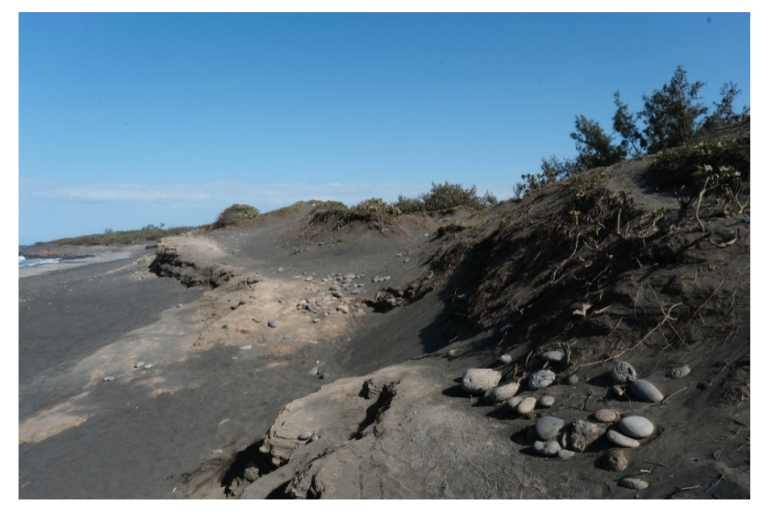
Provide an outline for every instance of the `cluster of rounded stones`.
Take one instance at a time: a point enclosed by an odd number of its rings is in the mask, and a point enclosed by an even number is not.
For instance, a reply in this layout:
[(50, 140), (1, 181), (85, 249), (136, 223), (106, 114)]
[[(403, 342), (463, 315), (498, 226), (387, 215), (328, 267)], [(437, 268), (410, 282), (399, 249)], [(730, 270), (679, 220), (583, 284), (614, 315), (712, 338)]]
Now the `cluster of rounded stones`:
[[(564, 460), (572, 458), (576, 451), (583, 452), (602, 437), (615, 446), (602, 455), (601, 465), (611, 471), (624, 471), (629, 463), (624, 449), (638, 448), (644, 440), (655, 433), (654, 423), (644, 417), (635, 415), (624, 416), (612, 409), (601, 409), (592, 414), (595, 423), (580, 419), (574, 420), (566, 434), (560, 434), (566, 424), (563, 420), (552, 416), (541, 417), (528, 431), (528, 437), (533, 443), (533, 449), (540, 455)], [(520, 381), (499, 385), (502, 378), (501, 372), (488, 368), (474, 368), (466, 370), (462, 378), (462, 388), (472, 395), (483, 395), (493, 404), (505, 402), (516, 412), (523, 415), (531, 413), (536, 407), (551, 407), (554, 403), (554, 397), (547, 395), (539, 398), (516, 396), (520, 387)], [(635, 399), (648, 402), (661, 402), (664, 398), (663, 394), (649, 381), (638, 379), (636, 371), (632, 365), (626, 362), (618, 362), (610, 372), (610, 378), (618, 386), (629, 386), (630, 392)], [(547, 368), (530, 374), (525, 385), (533, 391), (547, 387), (556, 381), (556, 374)], [(619, 483), (622, 487), (641, 490), (649, 486), (647, 482), (634, 478), (624, 478)], [(543, 353), (542, 358), (545, 362), (561, 363), (565, 357), (562, 351), (555, 350)], [(688, 365), (669, 371), (668, 376), (677, 378), (691, 373)], [(512, 360), (509, 355), (502, 355), (498, 360), (503, 364), (510, 364)], [(564, 381), (570, 385), (575, 385), (579, 379), (573, 375)]]

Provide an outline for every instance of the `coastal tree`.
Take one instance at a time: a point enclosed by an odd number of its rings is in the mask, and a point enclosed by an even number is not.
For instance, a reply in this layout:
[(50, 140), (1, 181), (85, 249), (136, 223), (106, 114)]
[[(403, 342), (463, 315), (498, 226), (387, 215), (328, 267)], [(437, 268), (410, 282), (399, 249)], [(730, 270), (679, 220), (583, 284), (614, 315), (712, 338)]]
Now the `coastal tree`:
[(655, 153), (661, 150), (681, 145), (692, 137), (700, 127), (701, 122), (700, 118), (708, 111), (707, 107), (696, 101), (700, 99), (699, 93), (705, 82), (697, 81), (692, 84), (688, 82), (687, 73), (682, 66), (677, 66), (673, 76), (669, 83), (663, 85), (661, 90), (656, 90), (650, 95), (643, 95), (644, 109), (639, 113), (646, 125), (643, 131), (647, 144), (648, 153)]

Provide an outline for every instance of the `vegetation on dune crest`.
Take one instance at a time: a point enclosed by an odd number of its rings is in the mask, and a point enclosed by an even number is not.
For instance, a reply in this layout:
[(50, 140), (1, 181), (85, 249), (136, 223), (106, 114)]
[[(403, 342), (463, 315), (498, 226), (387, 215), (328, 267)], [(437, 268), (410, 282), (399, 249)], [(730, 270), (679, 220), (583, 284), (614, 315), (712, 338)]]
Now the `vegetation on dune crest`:
[(683, 66), (678, 66), (669, 82), (649, 95), (643, 95), (643, 110), (633, 114), (626, 103), (622, 102), (619, 90), (614, 93), (615, 114), (612, 119), (614, 135), (608, 135), (598, 122), (581, 115), (575, 117), (575, 131), (569, 135), (576, 143), (577, 157), (561, 159), (555, 156), (542, 160), (541, 173), (521, 175), (525, 183), (515, 185), (515, 195), (518, 199), (525, 193), (539, 190), (547, 185), (589, 169), (610, 166), (628, 158), (657, 153), (688, 144), (695, 139), (715, 132), (730, 125), (749, 121), (750, 109), (746, 106), (740, 113), (734, 112), (734, 100), (741, 92), (737, 85), (731, 82), (724, 84), (720, 91), (721, 98), (711, 110), (700, 102), (700, 92), (706, 83), (699, 81), (690, 84)]
[(400, 195), (394, 205), (404, 213), (427, 212), (445, 210), (462, 206), (475, 210), (479, 210), (498, 203), (497, 198), (487, 191), (484, 196), (478, 196), (475, 185), (465, 189), (459, 184), (451, 184), (446, 181), (444, 184), (437, 184), (433, 182), (431, 190), (427, 193), (423, 193), (416, 198), (408, 198)]

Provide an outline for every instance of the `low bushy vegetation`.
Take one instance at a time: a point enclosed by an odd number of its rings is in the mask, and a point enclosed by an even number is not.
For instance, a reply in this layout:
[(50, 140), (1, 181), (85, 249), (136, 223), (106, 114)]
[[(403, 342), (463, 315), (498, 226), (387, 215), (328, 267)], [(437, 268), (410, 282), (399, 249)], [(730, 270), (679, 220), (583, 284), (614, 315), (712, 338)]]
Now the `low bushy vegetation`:
[(499, 200), (488, 191), (482, 197), (477, 194), (476, 187), (464, 188), (459, 184), (451, 184), (446, 181), (444, 184), (433, 183), (430, 192), (423, 193), (416, 198), (407, 198), (400, 195), (394, 206), (404, 213), (427, 212), (445, 210), (462, 206), (477, 210), (496, 204)]
[(241, 225), (245, 222), (255, 219), (259, 214), (258, 209), (252, 206), (244, 204), (233, 204), (225, 209), (219, 216), (217, 220), (212, 224), (212, 228), (215, 229), (233, 226), (237, 226)]
[(703, 166), (710, 166), (716, 169), (723, 167), (733, 168), (739, 172), (742, 179), (749, 180), (750, 170), (750, 135), (715, 142), (707, 141), (689, 146), (684, 146), (660, 152), (656, 156), (649, 169), (661, 186), (681, 187), (687, 185), (692, 185), (692, 179), (695, 172)]
[(619, 90), (614, 95), (615, 113), (613, 117), (613, 134), (608, 134), (597, 122), (582, 115), (575, 116), (575, 131), (569, 135), (576, 143), (577, 157), (561, 159), (554, 156), (542, 160), (540, 173), (522, 174), (523, 184), (518, 184), (519, 196), (526, 192), (536, 191), (552, 183), (589, 169), (610, 166), (626, 159), (648, 154), (652, 154), (675, 148), (729, 126), (748, 121), (750, 116), (750, 110), (747, 106), (740, 112), (734, 111), (734, 101), (741, 92), (737, 85), (731, 82), (724, 84), (720, 91), (720, 99), (711, 110), (700, 102), (700, 92), (706, 83), (699, 81), (690, 84), (683, 66), (678, 66), (669, 82), (650, 94), (642, 96), (643, 109), (636, 113), (631, 112), (628, 105), (622, 101)]
[(94, 234), (56, 240), (49, 243), (64, 245), (80, 245), (84, 246), (97, 245), (117, 245), (134, 244), (146, 242), (153, 242), (165, 237), (176, 236), (188, 232), (195, 228), (186, 226), (180, 227), (165, 228), (163, 223), (158, 226), (150, 224), (140, 229), (124, 231), (115, 231), (111, 229), (107, 229), (101, 234)]

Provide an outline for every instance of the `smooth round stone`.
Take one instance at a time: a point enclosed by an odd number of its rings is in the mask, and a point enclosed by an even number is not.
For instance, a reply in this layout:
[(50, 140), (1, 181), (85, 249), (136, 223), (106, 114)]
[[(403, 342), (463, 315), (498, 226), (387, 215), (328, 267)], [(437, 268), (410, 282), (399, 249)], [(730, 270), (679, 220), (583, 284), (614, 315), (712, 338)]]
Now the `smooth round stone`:
[(686, 363), (685, 365), (675, 368), (671, 370), (667, 373), (667, 377), (675, 379), (682, 378), (690, 374), (691, 370), (689, 366)]
[(659, 403), (664, 399), (664, 395), (651, 383), (646, 380), (637, 380), (630, 385), (630, 392), (640, 401), (655, 403)]
[(268, 326), (272, 328), (275, 328), (279, 326), (279, 321), (275, 320), (272, 320), (268, 321)]
[(555, 417), (548, 416), (542, 418), (537, 421), (535, 427), (537, 436), (544, 441), (548, 440), (556, 436), (564, 424), (563, 420)]
[(465, 391), (471, 394), (482, 394), (498, 385), (502, 377), (501, 373), (493, 369), (481, 368), (471, 368), (466, 370), (462, 378), (462, 385)]
[(555, 402), (555, 398), (554, 397), (549, 395), (546, 395), (539, 399), (537, 403), (538, 407), (544, 408), (548, 408), (552, 406)]
[(527, 414), (531, 412), (535, 409), (536, 403), (536, 399), (532, 397), (525, 397), (517, 406), (517, 412), (520, 414)]
[(543, 455), (551, 457), (557, 455), (562, 449), (560, 445), (555, 441), (549, 441), (545, 442), (541, 441), (536, 441), (534, 444), (534, 449), (539, 453)]
[(645, 418), (640, 416), (629, 416), (624, 418), (619, 422), (618, 427), (625, 435), (636, 439), (640, 439), (651, 436), (653, 433), (655, 428), (652, 422)]
[(110, 382), (115, 380), (115, 377), (113, 376), (107, 376), (102, 379), (105, 382)]
[(574, 375), (570, 375), (572, 376), (567, 377), (566, 382), (567, 385), (576, 385), (579, 381), (579, 380), (578, 376)]
[(615, 445), (620, 447), (629, 448), (636, 448), (640, 446), (640, 444), (637, 440), (627, 437), (616, 431), (612, 430), (608, 430), (606, 435), (608, 440)]
[(559, 350), (552, 350), (546, 352), (542, 355), (542, 359), (546, 361), (558, 363), (562, 361), (565, 356), (563, 352)]
[(519, 387), (517, 383), (513, 382), (511, 383), (496, 387), (490, 390), (488, 397), (492, 403), (500, 403), (510, 399), (514, 397)]
[(524, 397), (517, 396), (508, 400), (508, 404), (512, 410), (516, 410), (518, 406), (524, 399)]
[(503, 364), (509, 364), (512, 362), (512, 358), (510, 355), (506, 354), (500, 356), (499, 361), (500, 362)]
[(561, 460), (568, 460), (572, 458), (575, 454), (575, 452), (568, 450), (562, 449), (558, 452), (557, 457)]
[(299, 433), (298, 440), (303, 441), (310, 439), (312, 436), (313, 435), (312, 432), (305, 431), (300, 434)]
[(637, 374), (633, 366), (627, 362), (621, 361), (616, 364), (612, 369), (610, 373), (610, 377), (613, 382), (617, 384), (624, 384), (634, 382), (637, 378)]
[(613, 423), (620, 419), (620, 414), (616, 411), (612, 409), (600, 409), (593, 414), (594, 419), (602, 423)]
[(645, 489), (649, 487), (648, 483), (642, 480), (635, 478), (625, 478), (618, 482), (620, 486), (625, 487), (630, 489), (641, 490)]
[(541, 370), (531, 374), (528, 381), (528, 385), (531, 390), (535, 390), (546, 387), (552, 384), (556, 377), (555, 373), (550, 370)]

